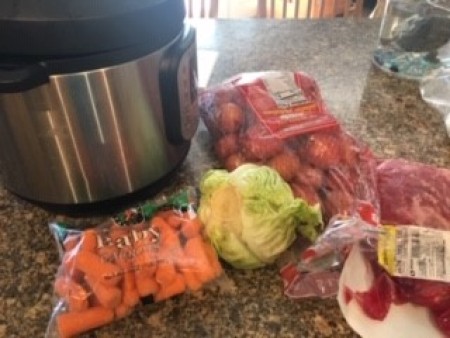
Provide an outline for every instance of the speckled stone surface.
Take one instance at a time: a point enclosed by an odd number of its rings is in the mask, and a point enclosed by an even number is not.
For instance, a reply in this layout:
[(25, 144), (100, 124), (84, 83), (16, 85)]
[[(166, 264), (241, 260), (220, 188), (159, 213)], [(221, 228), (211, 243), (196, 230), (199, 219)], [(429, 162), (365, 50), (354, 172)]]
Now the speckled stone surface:
[[(302, 70), (312, 75), (318, 82), (328, 105), (350, 132), (369, 144), (379, 157), (399, 156), (450, 168), (450, 143), (445, 133), (441, 115), (421, 101), (418, 83), (393, 78), (374, 68), (370, 61), (371, 52), (375, 46), (379, 27), (379, 21), (338, 19), (327, 21), (260, 21), (256, 20), (207, 22), (198, 24), (199, 50), (219, 52), (209, 83), (214, 84), (239, 72), (275, 69)], [(129, 317), (87, 335), (89, 337), (357, 337), (345, 323), (334, 300), (290, 301), (281, 294), (281, 283), (276, 267), (253, 271), (240, 271), (227, 269), (227, 278), (201, 293), (181, 296), (163, 303), (142, 305)], [(57, 251), (47, 225), (49, 221), (62, 217), (45, 211), (20, 200), (0, 188), (0, 337), (43, 337), (51, 313), (52, 305), (51, 284), (58, 265)], [(188, 157), (178, 174), (164, 192), (169, 192), (184, 184), (195, 185), (204, 171), (217, 165), (211, 152), (209, 136), (204, 127), (200, 127)], [(87, 223), (84, 218), (76, 223)]]

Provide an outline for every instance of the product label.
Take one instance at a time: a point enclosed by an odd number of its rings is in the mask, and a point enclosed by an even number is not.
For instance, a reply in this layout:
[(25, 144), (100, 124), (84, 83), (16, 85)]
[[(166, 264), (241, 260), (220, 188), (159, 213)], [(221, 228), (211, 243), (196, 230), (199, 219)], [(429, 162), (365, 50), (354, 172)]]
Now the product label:
[(269, 93), (275, 101), (278, 108), (289, 108), (303, 103), (308, 100), (306, 100), (305, 96), (301, 90), (296, 84), (293, 76), (286, 73), (275, 73), (264, 77), (263, 81)]
[(268, 72), (257, 81), (250, 84), (239, 86), (249, 105), (259, 120), (273, 136), (280, 138), (287, 138), (315, 131), (337, 126), (337, 121), (326, 110), (319, 94), (317, 86), (314, 81), (299, 73), (279, 72)]
[(420, 227), (418, 226), (384, 226), (384, 230), (378, 241), (378, 262), (393, 276), (450, 282), (450, 231), (446, 231)]

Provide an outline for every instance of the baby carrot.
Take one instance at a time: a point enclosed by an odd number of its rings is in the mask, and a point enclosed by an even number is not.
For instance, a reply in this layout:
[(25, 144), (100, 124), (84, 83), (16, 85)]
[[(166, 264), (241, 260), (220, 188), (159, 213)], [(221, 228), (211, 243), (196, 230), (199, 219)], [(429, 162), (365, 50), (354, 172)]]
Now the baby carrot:
[(187, 238), (192, 238), (200, 235), (202, 227), (202, 223), (201, 225), (199, 218), (195, 218), (193, 219), (183, 221), (181, 229), (182, 234)]
[(223, 272), (222, 267), (219, 261), (217, 254), (215, 250), (211, 244), (205, 242), (204, 244), (205, 252), (208, 258), (209, 262), (209, 263), (214, 270), (215, 272), (215, 277), (217, 277)]
[(133, 307), (139, 303), (139, 295), (138, 291), (136, 287), (135, 274), (133, 271), (127, 271), (124, 275), (122, 283), (122, 303), (127, 306), (129, 307)]
[(166, 218), (166, 222), (174, 229), (179, 229), (183, 221), (183, 218), (182, 218), (178, 215), (176, 213), (172, 213)]
[(177, 261), (182, 260), (183, 251), (178, 234), (174, 229), (170, 228), (166, 228), (165, 230), (160, 233), (159, 245), (158, 260), (159, 262), (168, 263), (173, 264), (171, 265), (177, 264)]
[(159, 286), (154, 277), (154, 272), (152, 275), (148, 274), (146, 270), (144, 268), (143, 270), (139, 269), (134, 271), (136, 290), (140, 298), (149, 296), (157, 292), (159, 288)]
[(112, 286), (107, 286), (99, 282), (95, 279), (92, 279), (86, 274), (85, 279), (94, 294), (101, 305), (106, 308), (113, 309), (121, 303), (122, 299), (122, 291), (118, 287)]
[(65, 252), (62, 258), (62, 263), (61, 265), (64, 270), (66, 273), (70, 273), (74, 268), (75, 253), (73, 252)]
[(151, 224), (151, 228), (158, 232), (165, 231), (163, 230), (170, 227), (170, 226), (163, 218), (159, 216), (156, 216), (152, 218), (150, 222)]
[(197, 277), (201, 282), (205, 283), (211, 280), (215, 277), (216, 273), (214, 269), (211, 265), (208, 258), (205, 248), (203, 240), (201, 237), (195, 237), (188, 240), (184, 248), (185, 255), (195, 263), (195, 267), (194, 267)]
[(133, 310), (133, 308), (128, 306), (125, 304), (121, 304), (114, 310), (115, 314), (115, 318), (118, 319), (120, 319), (125, 317), (129, 315)]
[(112, 286), (107, 286), (102, 284), (86, 275), (85, 279), (91, 290), (96, 299), (101, 306), (112, 309), (116, 307), (121, 303), (122, 297), (122, 291), (118, 287)]
[(56, 278), (54, 285), (54, 289), (57, 295), (63, 298), (69, 295), (72, 295), (78, 298), (83, 299), (87, 299), (88, 295), (88, 294), (84, 288), (79, 284), (73, 281), (68, 277), (64, 276), (60, 276)]
[(184, 278), (186, 285), (190, 290), (195, 291), (199, 290), (202, 286), (202, 282), (197, 278), (195, 271), (194, 271), (190, 269), (182, 269), (181, 272)]
[(71, 313), (71, 312), (58, 315), (57, 320), (57, 326), (60, 337), (64, 338), (68, 338), (73, 337), (82, 333), (101, 326), (111, 323), (114, 319), (114, 310), (108, 309), (101, 307), (93, 307), (88, 309), (81, 312)]
[(104, 261), (111, 262), (116, 262), (117, 258), (119, 254), (119, 250), (116, 246), (112, 245), (108, 245), (97, 249), (97, 253)]
[(74, 252), (66, 252), (62, 258), (62, 262), (59, 268), (58, 269), (58, 274), (63, 274), (69, 276), (73, 280), (78, 283), (82, 283), (84, 274), (82, 272), (75, 268), (74, 264), (74, 260), (76, 255)]
[(77, 312), (87, 309), (88, 305), (88, 294), (86, 290), (79, 284), (73, 281), (68, 277), (61, 276), (56, 278), (54, 285), (54, 288), (57, 295), (62, 298), (68, 303), (70, 311)]
[(164, 285), (168, 285), (173, 282), (175, 278), (177, 275), (175, 268), (175, 267), (172, 263), (164, 261), (163, 261), (158, 264), (155, 275), (155, 279), (157, 283), (164, 286)]
[(159, 241), (160, 247), (160, 254), (166, 254), (170, 255), (172, 251), (173, 255), (177, 250), (181, 250), (181, 245), (179, 237), (176, 231), (171, 228), (166, 228), (160, 232), (160, 237)]
[(80, 235), (68, 235), (65, 239), (63, 243), (64, 251), (67, 252), (73, 250), (78, 244), (80, 240)]
[(136, 270), (140, 270), (143, 274), (147, 274), (149, 277), (153, 276), (156, 270), (157, 256), (154, 246), (154, 244), (145, 245), (145, 243), (140, 242), (139, 245), (135, 246), (134, 251), (135, 249), (135, 256), (132, 263), (132, 269)]
[(77, 253), (77, 254), (74, 260), (74, 267), (84, 273), (90, 277), (95, 279), (106, 285), (111, 286), (117, 285), (120, 281), (122, 277), (121, 270), (117, 265), (107, 262), (97, 255), (91, 252), (82, 250)]
[(159, 301), (170, 298), (171, 297), (175, 295), (180, 294), (184, 292), (186, 288), (186, 285), (183, 278), (180, 274), (177, 274), (175, 278), (171, 284), (167, 285), (162, 285), (160, 290), (155, 294), (154, 299), (155, 301)]
[(140, 296), (141, 297), (145, 297), (156, 293), (159, 289), (158, 283), (154, 280), (154, 278), (149, 276), (143, 272), (139, 270), (135, 270), (135, 276), (136, 288)]
[(89, 305), (88, 299), (81, 299), (73, 297), (67, 297), (69, 298), (65, 300), (68, 302), (69, 311), (72, 312), (80, 312), (85, 310), (88, 309)]
[(89, 303), (89, 306), (92, 307), (102, 306), (100, 302), (95, 294), (91, 292), (88, 299)]
[(129, 236), (130, 231), (129, 228), (125, 227), (122, 227), (118, 225), (113, 225), (115, 226), (111, 227), (109, 234), (112, 241), (117, 241), (115, 240), (121, 239), (125, 237)]
[(97, 235), (96, 231), (92, 229), (89, 229), (84, 231), (81, 237), (80, 244), (81, 242), (81, 250), (90, 251), (90, 252), (94, 252), (97, 247)]

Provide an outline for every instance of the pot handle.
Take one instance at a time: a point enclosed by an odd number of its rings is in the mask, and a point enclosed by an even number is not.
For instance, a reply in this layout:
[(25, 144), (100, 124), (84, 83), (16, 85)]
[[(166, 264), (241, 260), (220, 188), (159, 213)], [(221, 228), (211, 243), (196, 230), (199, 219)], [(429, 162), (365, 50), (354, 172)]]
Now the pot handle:
[(159, 75), (159, 82), (165, 127), (165, 131), (169, 142), (176, 145), (190, 140), (194, 135), (198, 127), (199, 119), (197, 97), (197, 67), (196, 42), (195, 30), (191, 27), (186, 25), (182, 34), (176, 42), (169, 48), (161, 61)]
[(0, 93), (16, 93), (26, 91), (44, 83), (48, 82), (49, 78), (47, 70), (44, 64), (39, 63), (29, 64), (0, 63)]

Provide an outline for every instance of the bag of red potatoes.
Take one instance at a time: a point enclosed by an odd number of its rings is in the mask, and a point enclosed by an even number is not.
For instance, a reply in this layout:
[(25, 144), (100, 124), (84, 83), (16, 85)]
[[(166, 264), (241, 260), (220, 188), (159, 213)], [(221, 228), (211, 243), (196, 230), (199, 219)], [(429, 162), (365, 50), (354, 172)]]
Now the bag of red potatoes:
[[(215, 87), (205, 90), (199, 97), (201, 117), (212, 136), (214, 151), (224, 167), (230, 171), (245, 162), (251, 162), (272, 167), (288, 182), (295, 196), (303, 199), (312, 204), (320, 203), (324, 221), (327, 225), (322, 236), (331, 234), (337, 222), (351, 224), (361, 218), (370, 223), (376, 223), (378, 218), (378, 203), (375, 172), (376, 162), (370, 149), (345, 132), (333, 115), (329, 112), (322, 98), (316, 82), (307, 74), (300, 72), (273, 72), (247, 73), (238, 75)], [(305, 250), (299, 247), (300, 255), (293, 261), (282, 268), (281, 273), (284, 285), (284, 293), (290, 298), (301, 298), (307, 295), (316, 295), (327, 296), (335, 292), (339, 274), (335, 273), (325, 276), (304, 271), (298, 263), (305, 259), (304, 254), (322, 254), (313, 250)]]
[(215, 251), (203, 235), (203, 227), (195, 211), (190, 189), (176, 194), (161, 202), (148, 202), (136, 208), (129, 209), (109, 220), (92, 228), (80, 230), (61, 223), (50, 223), (50, 229), (56, 239), (61, 259), (61, 264), (57, 272), (54, 284), (54, 290), (57, 300), (46, 334), (46, 338), (55, 337), (74, 337), (85, 332), (95, 329), (127, 316), (143, 301), (162, 301), (186, 292), (196, 291), (217, 278), (222, 274), (222, 269)]
[(248, 162), (267, 165), (275, 169), (290, 185), (295, 196), (302, 198), (312, 204), (320, 203), (325, 221), (337, 214), (351, 216), (362, 208), (372, 207), (376, 209), (377, 203), (374, 172), (375, 162), (370, 150), (344, 131), (336, 120), (328, 111), (315, 81), (305, 73), (273, 72), (247, 73), (238, 75), (213, 88), (209, 88), (200, 94), (200, 114), (212, 137), (214, 150), (222, 165), (230, 171), (242, 164)]

